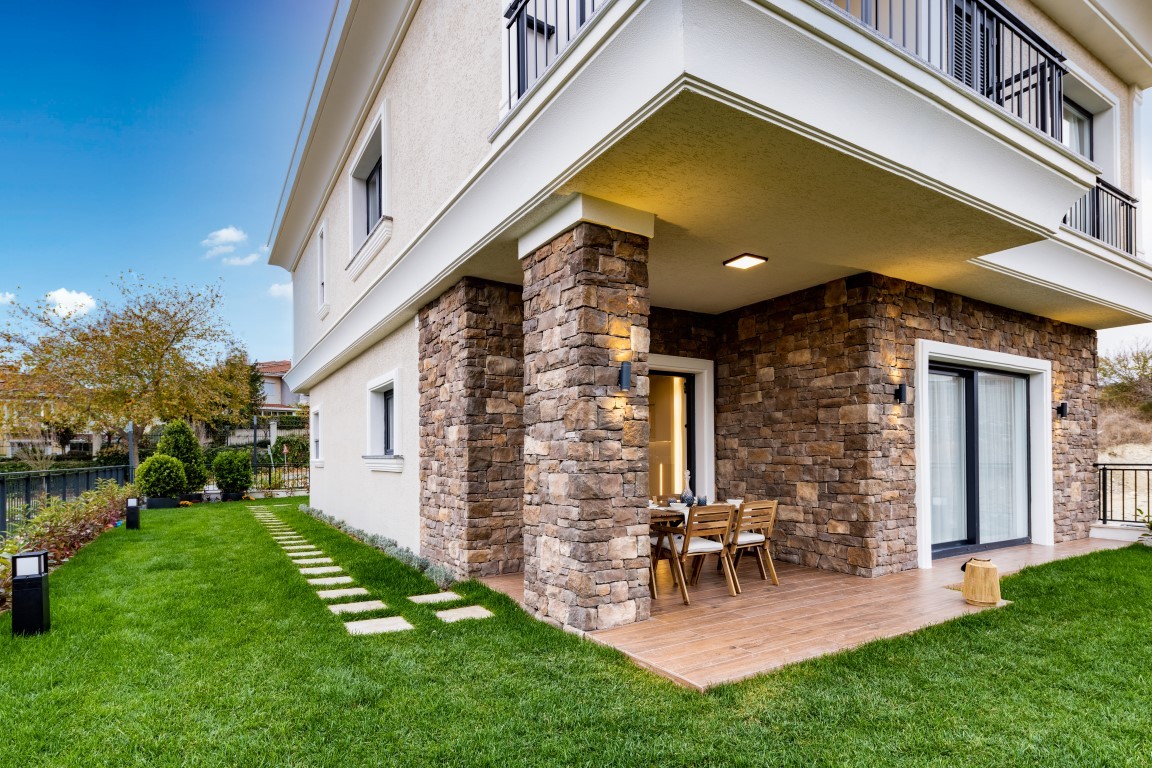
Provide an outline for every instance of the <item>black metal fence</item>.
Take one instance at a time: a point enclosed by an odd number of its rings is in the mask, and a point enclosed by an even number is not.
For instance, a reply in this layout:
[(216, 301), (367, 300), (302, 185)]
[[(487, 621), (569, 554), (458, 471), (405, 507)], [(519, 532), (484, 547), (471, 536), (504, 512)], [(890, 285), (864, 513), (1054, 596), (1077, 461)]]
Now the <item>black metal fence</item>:
[(1137, 200), (1116, 187), (1101, 179), (1094, 188), (1071, 208), (1064, 221), (1069, 226), (1123, 252), (1134, 255), (1136, 246)]
[(305, 463), (299, 464), (288, 463), (274, 466), (265, 464), (258, 464), (254, 469), (252, 489), (260, 491), (278, 491), (307, 492), (309, 485), (309, 465)]
[(98, 481), (106, 479), (122, 484), (127, 482), (129, 477), (129, 466), (112, 466), (75, 469), (0, 473), (0, 538), (6, 536), (11, 528), (33, 516), (39, 502), (48, 497), (53, 497), (68, 500), (96, 487)]
[(987, 0), (824, 0), (851, 18), (993, 102), (1042, 132), (1058, 140), (1062, 137), (1064, 57), (1041, 37), (996, 2)]
[(561, 54), (585, 25), (610, 0), (512, 0), (505, 10), (508, 71), (507, 83), (508, 95), (507, 106), (511, 107), (530, 88)]
[(1152, 464), (1098, 464), (1100, 487), (1100, 519), (1102, 523), (1115, 522), (1144, 522), (1143, 516), (1152, 511)]

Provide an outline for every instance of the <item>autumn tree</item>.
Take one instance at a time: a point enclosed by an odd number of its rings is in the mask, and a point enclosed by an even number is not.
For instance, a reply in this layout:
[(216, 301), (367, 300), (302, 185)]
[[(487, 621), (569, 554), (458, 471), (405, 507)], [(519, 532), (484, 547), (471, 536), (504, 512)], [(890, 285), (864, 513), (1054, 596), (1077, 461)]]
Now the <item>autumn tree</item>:
[(1147, 413), (1152, 410), (1152, 340), (1137, 340), (1109, 355), (1101, 355), (1099, 363), (1099, 371), (1101, 386), (1101, 399), (1103, 403), (1124, 408), (1137, 408)]
[[(147, 284), (134, 274), (120, 280), (118, 298), (101, 301), (91, 313), (66, 312), (44, 300), (31, 305), (12, 304), (12, 322), (0, 329), (0, 364), (19, 371), (24, 389), (50, 405), (54, 420), (85, 424), (91, 429), (111, 432), (124, 438), (130, 421), (134, 426), (132, 463), (137, 462), (139, 442), (149, 424), (177, 419), (208, 420), (224, 409), (244, 411), (250, 397), (246, 356), (218, 315), (222, 297), (218, 287), (184, 287), (173, 283)], [(243, 359), (246, 365), (228, 362)]]

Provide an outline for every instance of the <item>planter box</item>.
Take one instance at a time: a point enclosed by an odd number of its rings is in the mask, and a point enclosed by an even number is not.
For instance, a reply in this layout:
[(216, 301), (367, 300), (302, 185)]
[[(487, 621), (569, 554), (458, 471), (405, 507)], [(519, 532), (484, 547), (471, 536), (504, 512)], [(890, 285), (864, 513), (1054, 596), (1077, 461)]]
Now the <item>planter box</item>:
[(222, 492), (222, 497), (223, 501), (238, 501), (242, 500), (244, 493)]
[(178, 499), (166, 497), (149, 497), (145, 499), (146, 508), (151, 509), (166, 509), (178, 507)]
[(180, 501), (188, 501), (196, 503), (201, 503), (204, 499), (204, 494), (199, 492), (197, 493), (185, 494), (181, 494), (179, 498)]

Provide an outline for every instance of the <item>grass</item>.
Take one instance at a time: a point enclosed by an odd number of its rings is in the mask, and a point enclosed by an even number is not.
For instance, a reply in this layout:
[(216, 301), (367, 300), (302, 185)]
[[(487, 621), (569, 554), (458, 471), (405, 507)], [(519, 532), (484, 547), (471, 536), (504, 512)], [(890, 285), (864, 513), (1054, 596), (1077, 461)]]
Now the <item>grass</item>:
[(1152, 676), (1148, 643), (1152, 619), (1152, 548), (1132, 547), (1029, 569), (1002, 584), (1012, 605), (698, 695), (633, 667), (622, 655), (528, 619), (510, 600), (472, 581), (456, 586), (460, 594), (495, 611), (497, 618), (444, 625), (428, 607), (404, 602), (404, 596), (436, 590), (423, 576), (295, 510), (294, 500), (262, 501), (290, 523), (377, 596), (415, 625), (414, 631), (367, 637), (349, 636), (242, 503), (145, 512), (141, 532), (113, 529), (52, 575), (53, 630), (37, 638), (10, 638), (10, 618), (0, 618), (0, 719), (7, 764), (47, 766), (178, 766), (557, 765), (628, 766), (1149, 765), (1152, 761)]

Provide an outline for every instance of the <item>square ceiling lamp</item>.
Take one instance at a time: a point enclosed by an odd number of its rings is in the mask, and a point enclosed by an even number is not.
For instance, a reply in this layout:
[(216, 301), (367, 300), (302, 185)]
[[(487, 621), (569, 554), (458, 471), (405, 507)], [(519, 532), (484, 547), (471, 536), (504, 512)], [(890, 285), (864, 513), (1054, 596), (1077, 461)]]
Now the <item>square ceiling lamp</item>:
[(757, 266), (766, 262), (766, 258), (750, 253), (743, 253), (736, 257), (727, 260), (722, 263), (726, 266), (734, 268), (744, 270)]

